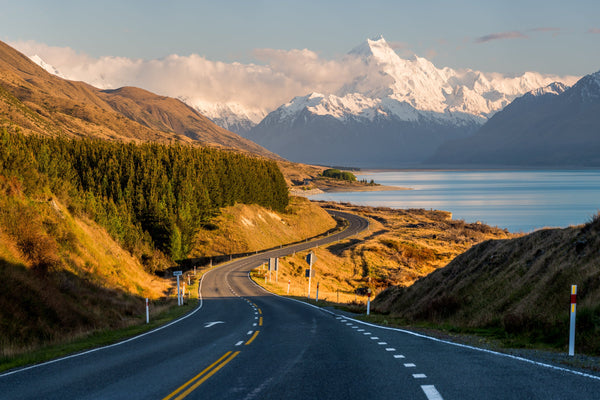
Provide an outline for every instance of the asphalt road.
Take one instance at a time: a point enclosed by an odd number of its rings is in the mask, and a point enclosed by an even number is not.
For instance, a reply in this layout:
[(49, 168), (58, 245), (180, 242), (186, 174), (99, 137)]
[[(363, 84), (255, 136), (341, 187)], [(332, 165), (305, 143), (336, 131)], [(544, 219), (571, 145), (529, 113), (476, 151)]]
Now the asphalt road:
[(248, 272), (268, 259), (340, 239), (366, 228), (366, 220), (346, 214), (350, 224), (348, 230), (330, 237), (233, 261), (204, 275), (201, 286), (202, 302), (195, 312), (171, 325), (117, 345), (0, 375), (0, 399), (326, 399), (600, 399), (600, 379), (475, 349), (451, 344), (397, 330), (369, 325), (294, 300), (278, 297), (266, 292), (249, 279)]

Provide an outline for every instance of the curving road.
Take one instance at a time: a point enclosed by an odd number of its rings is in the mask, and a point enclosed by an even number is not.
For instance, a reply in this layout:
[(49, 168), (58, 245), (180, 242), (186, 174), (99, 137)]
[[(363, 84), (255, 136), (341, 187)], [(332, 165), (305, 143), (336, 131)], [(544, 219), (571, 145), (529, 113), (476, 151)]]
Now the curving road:
[(366, 228), (367, 221), (351, 214), (334, 212), (350, 221), (350, 226), (346, 231), (312, 242), (275, 250), (228, 263), (205, 274), (201, 285), (202, 303), (195, 312), (171, 325), (117, 345), (0, 375), (0, 399), (208, 399), (533, 399), (597, 399), (600, 392), (600, 379), (472, 348), (459, 346), (398, 330), (369, 325), (293, 300), (271, 295), (248, 279), (248, 272), (268, 259), (303, 250), (352, 235)]

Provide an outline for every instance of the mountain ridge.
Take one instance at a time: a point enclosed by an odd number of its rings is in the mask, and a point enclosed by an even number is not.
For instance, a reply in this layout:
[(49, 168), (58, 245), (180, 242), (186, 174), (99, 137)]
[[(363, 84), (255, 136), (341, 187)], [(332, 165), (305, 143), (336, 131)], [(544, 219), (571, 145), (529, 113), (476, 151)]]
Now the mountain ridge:
[(556, 85), (528, 93), (516, 99), (503, 110), (495, 115), (472, 136), (444, 144), (427, 162), (431, 164), (457, 165), (542, 166), (587, 167), (600, 165), (600, 135), (598, 134), (600, 125), (600, 71), (584, 77), (570, 88), (563, 87)]
[(174, 142), (203, 145), (247, 152), (275, 159), (279, 157), (259, 146), (218, 126), (179, 100), (157, 95), (142, 89), (123, 88), (112, 91), (103, 91), (83, 82), (65, 80), (49, 72), (24, 55), (3, 42), (0, 42), (0, 123), (8, 129), (18, 129), (25, 132), (46, 135), (78, 137), (93, 137), (112, 140)]
[(296, 97), (267, 115), (261, 122), (247, 133), (246, 137), (293, 161), (333, 165), (349, 165), (363, 167), (398, 167), (419, 163), (433, 155), (437, 147), (448, 141), (464, 138), (475, 132), (487, 119), (517, 96), (555, 81), (557, 77), (531, 73), (509, 78), (472, 70), (456, 71), (449, 68), (438, 69), (430, 61), (416, 56), (410, 60), (400, 58), (381, 36), (375, 40), (368, 40), (350, 52), (348, 57), (359, 57), (369, 73), (359, 76), (350, 84), (345, 85), (336, 93), (313, 93)]

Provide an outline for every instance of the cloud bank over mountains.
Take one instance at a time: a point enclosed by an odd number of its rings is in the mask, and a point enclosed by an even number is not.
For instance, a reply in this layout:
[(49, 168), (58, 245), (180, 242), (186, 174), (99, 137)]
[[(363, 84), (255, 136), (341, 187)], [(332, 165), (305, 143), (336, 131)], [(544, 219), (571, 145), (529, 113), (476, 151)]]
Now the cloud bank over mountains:
[[(382, 74), (376, 65), (370, 64), (351, 52), (333, 59), (324, 59), (316, 52), (306, 49), (279, 50), (275, 49), (255, 49), (252, 54), (259, 63), (242, 64), (237, 62), (229, 63), (210, 60), (198, 54), (183, 56), (174, 54), (158, 59), (149, 60), (110, 56), (96, 58), (76, 51), (68, 47), (56, 47), (33, 41), (12, 42), (11, 45), (30, 57), (36, 55), (67, 79), (84, 81), (94, 86), (105, 89), (113, 89), (125, 86), (137, 86), (162, 95), (180, 98), (212, 119), (243, 116), (250, 123), (257, 124), (270, 112), (294, 98), (316, 92), (323, 93), (343, 94), (350, 87), (360, 92), (368, 89), (389, 87), (389, 76)], [(396, 52), (407, 58), (408, 50), (403, 43), (395, 42), (387, 45)], [(360, 87), (366, 85), (370, 88)]]
[(263, 64), (227, 63), (209, 60), (195, 53), (187, 56), (172, 55), (159, 59), (148, 60), (109, 56), (95, 58), (78, 52), (68, 47), (55, 47), (32, 41), (10, 43), (11, 45), (30, 57), (36, 55), (59, 71), (61, 75), (69, 79), (84, 81), (94, 86), (105, 89), (113, 89), (124, 86), (137, 86), (159, 94), (185, 99), (189, 104), (231, 104), (261, 115), (257, 122), (269, 112), (296, 96), (316, 91), (335, 92), (354, 78), (368, 73), (368, 66), (355, 59), (326, 60), (308, 49), (296, 50), (255, 49), (252, 55)]

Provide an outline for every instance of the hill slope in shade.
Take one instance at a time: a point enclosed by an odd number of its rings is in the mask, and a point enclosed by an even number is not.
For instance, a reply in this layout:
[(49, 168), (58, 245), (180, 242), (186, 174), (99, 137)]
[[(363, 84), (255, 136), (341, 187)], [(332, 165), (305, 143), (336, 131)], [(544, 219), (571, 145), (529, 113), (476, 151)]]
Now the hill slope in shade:
[(582, 167), (600, 166), (600, 71), (584, 77), (571, 88), (565, 88), (556, 84), (551, 85), (543, 90), (531, 92), (515, 100), (503, 110), (495, 115), (472, 136), (444, 144), (427, 162), (434, 164), (457, 165), (542, 166)]
[(578, 284), (577, 347), (579, 351), (596, 354), (600, 353), (600, 342), (597, 332), (600, 327), (600, 269), (599, 265), (600, 233), (600, 216), (596, 216), (589, 224), (576, 227), (540, 230), (520, 238), (505, 240), (491, 240), (475, 246), (452, 261), (446, 266), (419, 280), (409, 287), (405, 288), (394, 286), (381, 293), (372, 303), (375, 311), (395, 316), (408, 323), (423, 322), (440, 324), (468, 329), (486, 329), (503, 332), (503, 336), (511, 335), (525, 337), (527, 343), (543, 342), (564, 350), (568, 342), (568, 325), (571, 284)]
[(132, 141), (148, 141), (194, 143), (211, 146), (231, 148), (275, 158), (274, 154), (216, 125), (177, 99), (159, 96), (143, 90), (134, 88), (124, 88), (113, 91), (102, 91), (82, 82), (67, 81), (49, 73), (25, 56), (4, 43), (0, 41), (0, 124), (12, 129), (17, 127), (26, 133), (35, 133), (43, 135), (63, 135), (75, 137), (91, 137)]

